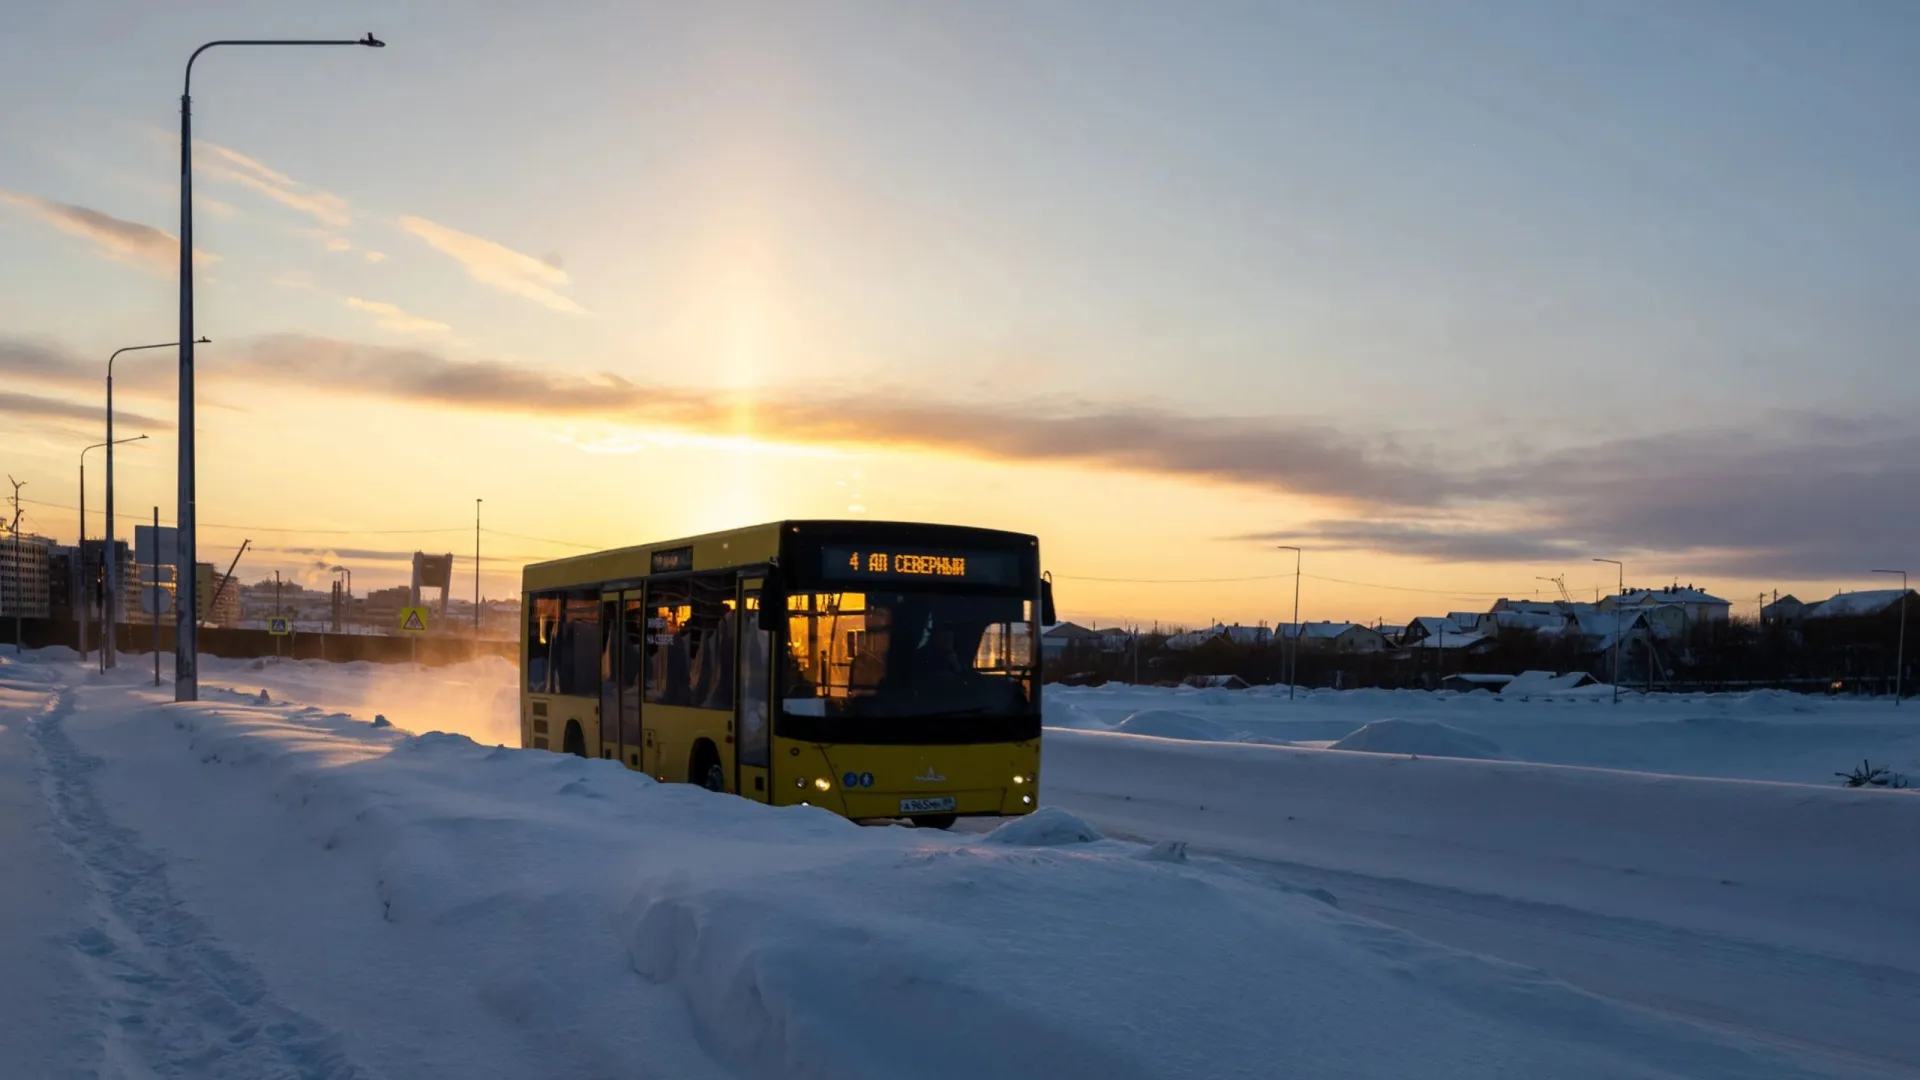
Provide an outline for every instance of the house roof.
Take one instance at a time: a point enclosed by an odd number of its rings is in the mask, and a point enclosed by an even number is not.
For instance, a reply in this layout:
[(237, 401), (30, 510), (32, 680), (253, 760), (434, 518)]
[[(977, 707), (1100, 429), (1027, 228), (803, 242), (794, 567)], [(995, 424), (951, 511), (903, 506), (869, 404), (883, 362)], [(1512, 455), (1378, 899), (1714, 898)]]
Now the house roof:
[(1566, 615), (1556, 611), (1543, 612), (1507, 610), (1493, 613), (1492, 617), (1496, 626), (1501, 629), (1530, 630), (1545, 633), (1559, 633), (1566, 629), (1568, 620)]
[(1618, 642), (1622, 643), (1643, 627), (1648, 625), (1644, 611), (1636, 609), (1623, 610), (1582, 612), (1574, 616), (1571, 623), (1572, 628), (1589, 639), (1588, 644), (1598, 649), (1611, 649)]
[(1294, 624), (1282, 624), (1280, 632), (1283, 637), (1311, 640), (1333, 640), (1357, 628), (1372, 633), (1378, 632), (1372, 628), (1351, 622), (1320, 621), (1298, 624), (1297, 631)]
[(1459, 649), (1469, 649), (1489, 639), (1489, 635), (1478, 632), (1458, 632), (1450, 628), (1444, 636), (1436, 635), (1422, 638), (1409, 644), (1408, 648), (1423, 649), (1437, 649), (1445, 651), (1451, 651)]
[(1885, 611), (1899, 601), (1903, 594), (1903, 589), (1883, 589), (1839, 594), (1827, 600), (1812, 605), (1804, 614), (1810, 619), (1856, 617), (1875, 615)]
[(1528, 670), (1512, 678), (1501, 692), (1503, 696), (1507, 695), (1520, 696), (1553, 692), (1598, 685), (1597, 681), (1585, 672), (1571, 672), (1562, 674), (1541, 670)]
[(1433, 635), (1442, 633), (1452, 636), (1476, 632), (1478, 616), (1471, 616), (1476, 624), (1472, 627), (1461, 626), (1452, 616), (1442, 617), (1417, 617), (1406, 627), (1410, 631), (1418, 627), (1424, 634)]
[(1630, 590), (1614, 598), (1616, 604), (1640, 605), (1664, 603), (1724, 605), (1730, 605), (1728, 601), (1689, 586), (1657, 590)]

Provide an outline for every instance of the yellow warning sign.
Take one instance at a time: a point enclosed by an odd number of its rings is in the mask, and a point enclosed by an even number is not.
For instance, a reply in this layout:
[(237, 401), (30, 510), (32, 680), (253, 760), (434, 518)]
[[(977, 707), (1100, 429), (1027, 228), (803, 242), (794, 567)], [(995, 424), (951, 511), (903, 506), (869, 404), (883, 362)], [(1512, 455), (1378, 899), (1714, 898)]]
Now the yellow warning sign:
[(286, 636), (290, 634), (290, 619), (283, 617), (273, 617), (268, 620), (268, 629), (271, 636)]
[(425, 633), (427, 629), (428, 609), (420, 605), (401, 608), (400, 627), (402, 631), (413, 633)]

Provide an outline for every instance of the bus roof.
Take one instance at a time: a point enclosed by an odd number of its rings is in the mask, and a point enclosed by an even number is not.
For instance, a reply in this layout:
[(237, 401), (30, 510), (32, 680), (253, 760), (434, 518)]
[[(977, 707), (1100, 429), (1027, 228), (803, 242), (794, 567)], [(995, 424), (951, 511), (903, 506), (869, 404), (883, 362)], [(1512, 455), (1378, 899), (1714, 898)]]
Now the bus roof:
[(742, 557), (741, 564), (762, 561), (778, 550), (780, 534), (784, 531), (848, 534), (883, 533), (899, 530), (927, 529), (970, 534), (977, 539), (990, 539), (1010, 544), (1036, 540), (1031, 534), (946, 523), (890, 521), (868, 519), (788, 519), (722, 531), (621, 547), (527, 564), (523, 569), (523, 576), (546, 578), (562, 574), (571, 568), (641, 557), (653, 552), (686, 547), (709, 550), (715, 545), (730, 549), (736, 544), (749, 551), (755, 548), (753, 541), (760, 540), (759, 549), (768, 553), (760, 558)]

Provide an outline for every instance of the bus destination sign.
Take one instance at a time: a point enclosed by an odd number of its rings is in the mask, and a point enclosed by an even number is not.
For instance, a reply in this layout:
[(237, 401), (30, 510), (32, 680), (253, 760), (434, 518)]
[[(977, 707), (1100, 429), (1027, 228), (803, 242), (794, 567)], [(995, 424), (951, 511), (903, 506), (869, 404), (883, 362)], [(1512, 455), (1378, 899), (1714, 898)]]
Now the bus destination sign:
[(862, 548), (829, 546), (822, 549), (824, 577), (845, 581), (873, 579), (894, 581), (919, 580), (1008, 585), (1019, 585), (1018, 563), (1013, 552), (919, 548), (903, 549), (886, 547)]
[(654, 574), (687, 571), (693, 568), (692, 548), (688, 546), (678, 548), (658, 550), (651, 553), (650, 570)]

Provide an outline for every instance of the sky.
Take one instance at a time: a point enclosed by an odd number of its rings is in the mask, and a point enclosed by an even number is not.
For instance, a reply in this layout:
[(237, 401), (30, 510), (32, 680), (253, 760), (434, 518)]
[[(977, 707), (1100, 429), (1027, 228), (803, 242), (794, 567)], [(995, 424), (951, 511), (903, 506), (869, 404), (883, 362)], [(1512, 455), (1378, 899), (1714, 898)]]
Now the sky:
[[(294, 8), (102, 2), (10, 7), (1, 46), (0, 240), (0, 468), (23, 481), (23, 530), (73, 538), (81, 448), (101, 440), (104, 359), (119, 346), (176, 340), (180, 72), (196, 45), (220, 37), (381, 37), (387, 48), (217, 48), (200, 56), (193, 85), (196, 317), (200, 557), (223, 565), (247, 539), (243, 580), (282, 572), (316, 586), (345, 563), (360, 590), (404, 581), (411, 551), (453, 551), (470, 582), (475, 499), (482, 499), (482, 591), (510, 596), (527, 561), (788, 517), (934, 520), (1038, 533), (1065, 615), (1099, 624), (1290, 619), (1298, 546), (1302, 617), (1392, 622), (1517, 597), (1610, 589), (1621, 558), (1630, 584), (1695, 583), (1751, 612), (1759, 596), (1875, 587), (1872, 568), (1920, 568), (1920, 366), (1914, 363), (1920, 184), (1920, 9), (1900, 2), (1507, 2), (878, 4), (341, 3)], [(171, 349), (116, 362), (116, 436), (151, 436), (116, 451), (116, 529), (175, 509), (177, 382)], [(88, 455), (87, 534), (101, 533), (104, 461)]]

